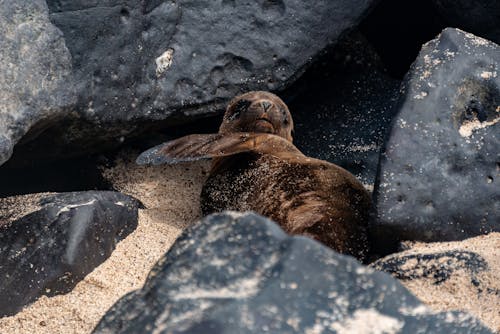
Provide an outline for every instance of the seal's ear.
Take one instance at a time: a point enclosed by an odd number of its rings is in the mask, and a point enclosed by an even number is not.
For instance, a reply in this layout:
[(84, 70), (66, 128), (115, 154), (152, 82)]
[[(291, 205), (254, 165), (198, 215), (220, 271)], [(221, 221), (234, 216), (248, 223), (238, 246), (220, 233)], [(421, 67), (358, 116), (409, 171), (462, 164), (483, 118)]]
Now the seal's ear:
[(137, 158), (136, 163), (140, 165), (150, 165), (173, 164), (227, 156), (245, 152), (253, 152), (263, 154), (272, 154), (278, 156), (303, 155), (295, 146), (285, 139), (275, 135), (259, 133), (230, 133), (226, 134), (195, 134), (186, 136), (160, 145), (152, 148), (144, 152)]

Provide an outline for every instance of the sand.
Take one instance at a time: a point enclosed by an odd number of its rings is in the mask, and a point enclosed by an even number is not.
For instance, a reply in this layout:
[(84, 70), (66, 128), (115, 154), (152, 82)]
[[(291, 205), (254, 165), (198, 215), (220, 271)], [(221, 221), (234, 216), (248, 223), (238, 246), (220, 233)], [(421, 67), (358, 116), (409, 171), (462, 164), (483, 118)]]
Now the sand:
[(477, 253), (486, 261), (488, 269), (477, 274), (477, 287), (471, 281), (471, 273), (464, 270), (456, 270), (447, 281), (437, 285), (432, 277), (408, 280), (401, 280), (401, 283), (426, 304), (436, 311), (459, 310), (469, 312), (481, 320), (494, 331), (500, 332), (500, 233), (489, 233), (491, 234), (456, 242), (426, 243), (414, 243), (409, 250), (397, 255), (402, 256), (417, 254), (439, 253), (456, 250)]
[[(140, 199), (146, 208), (140, 210), (138, 228), (126, 238), (119, 243), (109, 259), (99, 266), (83, 280), (68, 294), (51, 297), (43, 297), (27, 307), (15, 316), (0, 318), (0, 334), (25, 333), (90, 333), (107, 310), (121, 297), (128, 292), (141, 288), (151, 268), (171, 246), (182, 230), (200, 218), (199, 205), (199, 196), (210, 162), (193, 163), (185, 165), (152, 167), (138, 167), (130, 160), (137, 155), (130, 152), (118, 159), (116, 167), (103, 170), (103, 174), (113, 183), (117, 190)], [(37, 209), (33, 202), (42, 196), (38, 194), (7, 199), (3, 201), (3, 210), (15, 203), (27, 203), (25, 213)]]
[(32, 194), (15, 196), (3, 198), (0, 198), (0, 226), (7, 225), (18, 219), (27, 215), (33, 212), (38, 211), (41, 207), (38, 203), (40, 199), (52, 194), (53, 193), (39, 193), (35, 194)]
[[(209, 161), (173, 166), (147, 167), (139, 167), (132, 161), (138, 152), (123, 153), (117, 161), (115, 167), (103, 169), (103, 173), (119, 191), (133, 196), (142, 201), (146, 208), (140, 210), (138, 228), (125, 239), (119, 243), (109, 259), (99, 266), (74, 288), (69, 294), (52, 297), (43, 297), (13, 317), (0, 318), (0, 334), (24, 333), (90, 333), (107, 310), (120, 298), (128, 292), (141, 288), (149, 272), (158, 259), (169, 249), (182, 230), (200, 218), (199, 205), (199, 197), (202, 185), (207, 176)], [(431, 280), (419, 279), (401, 282), (426, 304), (439, 311), (460, 309), (471, 312), (494, 330), (500, 330), (500, 303), (498, 294), (478, 294), (471, 286), (469, 276), (465, 275), (456, 275), (445, 283), (440, 285), (434, 285)], [(476, 252), (485, 258), (491, 270), (481, 274), (480, 279), (484, 285), (500, 291), (500, 233), (493, 233), (489, 235), (453, 243), (415, 243), (406, 253), (443, 251), (453, 249), (461, 249)], [(0, 199), (0, 217), (4, 217), (0, 224), (4, 224), (37, 209), (36, 200), (45, 194), (31, 195)]]

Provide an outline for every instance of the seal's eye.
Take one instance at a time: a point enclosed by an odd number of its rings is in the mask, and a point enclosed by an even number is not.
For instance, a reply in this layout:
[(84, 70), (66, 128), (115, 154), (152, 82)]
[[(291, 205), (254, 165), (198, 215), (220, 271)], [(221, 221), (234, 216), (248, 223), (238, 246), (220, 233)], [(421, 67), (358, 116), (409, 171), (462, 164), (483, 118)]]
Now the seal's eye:
[(239, 117), (240, 117), (241, 113), (245, 112), (248, 108), (250, 106), (251, 102), (247, 100), (240, 100), (235, 103), (235, 104), (229, 111), (227, 119), (229, 120), (233, 120)]

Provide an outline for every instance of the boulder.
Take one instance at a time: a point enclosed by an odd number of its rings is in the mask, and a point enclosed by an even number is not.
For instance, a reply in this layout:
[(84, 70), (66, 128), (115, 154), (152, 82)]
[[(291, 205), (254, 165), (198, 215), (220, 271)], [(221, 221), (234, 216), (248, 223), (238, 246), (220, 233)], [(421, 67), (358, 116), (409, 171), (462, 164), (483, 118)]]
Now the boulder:
[(49, 195), (32, 195), (25, 198), (7, 198), (0, 200), (0, 211), (2, 215), (0, 222), (0, 316), (11, 315), (17, 312), (25, 305), (35, 300), (42, 295), (55, 295), (69, 292), (75, 285), (103, 261), (110, 256), (117, 242), (133, 231), (137, 226), (139, 202), (131, 197), (116, 192), (90, 191)]
[(359, 32), (354, 31), (340, 41), (331, 52), (321, 57), (301, 79), (286, 91), (284, 97), (293, 116), (295, 127), (294, 142), (306, 155), (335, 163), (348, 170), (359, 178), (368, 189), (372, 192), (377, 172), (380, 150), (394, 113), (394, 105), (398, 98), (401, 81), (390, 77), (373, 48)]
[[(98, 1), (48, 0), (52, 22), (64, 32), (66, 43), (71, 53), (77, 85), (78, 110), (86, 118), (102, 124), (109, 122), (128, 122), (135, 119), (157, 120), (213, 112), (218, 102), (229, 99), (242, 92), (255, 89), (280, 90), (295, 79), (325, 47), (336, 42), (341, 34), (358, 23), (374, 0), (339, 0), (310, 3), (297, 0), (222, 1), (198, 0), (186, 0), (174, 2), (154, 1), (145, 2), (113, 0)], [(123, 132), (131, 130), (123, 126)]]
[(422, 301), (436, 310), (444, 310), (455, 309), (469, 312), (476, 316), (486, 324), (494, 331), (500, 331), (500, 319), (498, 315), (498, 307), (500, 300), (500, 233), (492, 233), (485, 236), (481, 236), (457, 242), (429, 243), (411, 243), (405, 246), (407, 250), (388, 256), (373, 263), (371, 267), (388, 273), (396, 278)]
[(425, 44), (407, 76), (402, 88), (403, 94), (381, 160), (375, 192), (378, 219), (374, 226), (374, 239), (384, 247), (402, 240), (441, 241), (459, 240), (500, 230), (500, 189), (499, 184), (500, 132), (500, 46), (460, 30), (448, 28), (444, 30), (437, 38)]
[(186, 231), (152, 270), (142, 290), (130, 293), (117, 302), (101, 320), (93, 333), (136, 333), (147, 332), (180, 333), (316, 333), (350, 332), (363, 333), (383, 332), (400, 333), (432, 332), (437, 333), (491, 333), (482, 324), (467, 314), (456, 312), (434, 313), (424, 306), (399, 283), (388, 275), (363, 266), (353, 258), (336, 253), (317, 242), (307, 238), (287, 236), (274, 222), (252, 213), (242, 214), (228, 212), (209, 216)]
[(29, 131), (39, 132), (51, 123), (69, 114), (72, 106), (76, 101), (72, 88), (72, 73), (71, 56), (65, 45), (63, 34), (49, 20), (47, 5), (44, 0), (35, 0), (31, 1), (1, 1), (0, 6), (0, 154), (0, 165), (9, 159), (12, 154), (14, 145)]
[[(230, 98), (249, 90), (281, 91), (297, 79), (325, 49), (337, 42), (341, 35), (357, 25), (376, 1), (372, 0), (323, 0), (312, 3), (297, 0), (259, 1), (221, 0), (146, 1), (98, 0), (48, 0), (51, 21), (64, 33), (64, 39), (71, 55), (77, 102), (75, 107), (76, 117), (67, 118), (49, 131), (22, 154), (41, 159), (65, 157), (86, 153), (93, 153), (119, 146), (126, 138), (140, 134), (152, 128), (171, 126), (216, 114), (222, 111)], [(44, 147), (43, 154), (38, 154), (40, 147)]]

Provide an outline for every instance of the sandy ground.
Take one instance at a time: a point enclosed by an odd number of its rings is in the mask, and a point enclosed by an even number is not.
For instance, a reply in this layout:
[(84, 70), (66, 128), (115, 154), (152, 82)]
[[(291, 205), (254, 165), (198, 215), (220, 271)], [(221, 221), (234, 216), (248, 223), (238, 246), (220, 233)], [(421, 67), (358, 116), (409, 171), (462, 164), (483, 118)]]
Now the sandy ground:
[[(151, 268), (156, 262), (171, 246), (182, 230), (200, 217), (199, 206), (199, 196), (210, 162), (194, 163), (176, 166), (142, 167), (137, 166), (127, 158), (119, 159), (116, 167), (104, 170), (104, 174), (121, 192), (132, 195), (142, 201), (147, 209), (140, 210), (138, 228), (124, 240), (119, 243), (109, 259), (98, 267), (74, 288), (69, 294), (52, 297), (43, 297), (14, 316), (0, 318), (0, 334), (24, 333), (90, 333), (107, 310), (123, 295), (133, 290), (141, 288)], [(26, 211), (32, 211), (37, 208), (31, 203), (41, 196), (36, 195), (28, 201), (26, 197), (12, 198), (4, 201), (4, 207), (13, 202), (28, 203)], [(130, 154), (131, 159), (136, 154)]]
[[(75, 287), (70, 293), (49, 298), (43, 297), (13, 317), (0, 318), (0, 334), (27, 333), (90, 333), (104, 314), (120, 297), (133, 290), (141, 288), (151, 268), (162, 255), (169, 249), (182, 230), (200, 218), (199, 205), (199, 195), (210, 165), (209, 161), (173, 166), (147, 167), (137, 167), (132, 160), (137, 154), (128, 153), (119, 158), (115, 167), (102, 170), (104, 175), (115, 185), (116, 189), (139, 199), (147, 208), (140, 210), (138, 228), (124, 240), (119, 243), (109, 259), (97, 268)], [(429, 280), (415, 280), (402, 283), (424, 302), (436, 310), (466, 309), (481, 319), (494, 330), (500, 330), (500, 303), (498, 294), (477, 294), (471, 285), (469, 277), (465, 274), (458, 275), (441, 285), (435, 285)], [(459, 248), (480, 253), (487, 261), (491, 269), (480, 277), (483, 284), (500, 291), (500, 233), (494, 233), (487, 236), (479, 237), (459, 243), (412, 244), (408, 254), (416, 252), (433, 252)], [(0, 199), (0, 214), (4, 219), (0, 224), (5, 223), (36, 209), (36, 201), (41, 195), (35, 194), (27, 196)]]
[[(458, 270), (452, 273), (451, 278), (440, 284), (435, 284), (435, 280), (431, 277), (409, 280), (400, 282), (422, 301), (436, 311), (457, 310), (462, 310), (473, 314), (493, 330), (500, 333), (500, 233), (490, 233), (489, 235), (481, 236), (458, 242), (426, 243), (415, 243), (411, 245), (411, 249), (399, 254), (402, 256), (416, 254), (440, 253), (448, 251), (465, 251), (477, 253), (484, 259), (487, 264), (488, 269), (475, 275), (477, 287), (471, 282), (471, 273), (464, 270)], [(441, 265), (446, 266), (446, 262)]]

